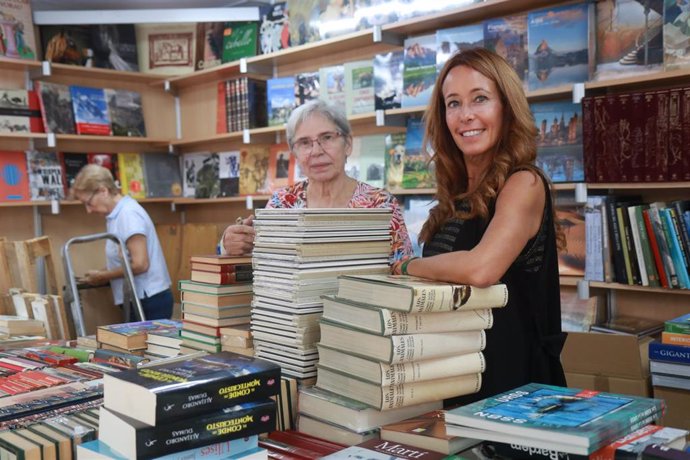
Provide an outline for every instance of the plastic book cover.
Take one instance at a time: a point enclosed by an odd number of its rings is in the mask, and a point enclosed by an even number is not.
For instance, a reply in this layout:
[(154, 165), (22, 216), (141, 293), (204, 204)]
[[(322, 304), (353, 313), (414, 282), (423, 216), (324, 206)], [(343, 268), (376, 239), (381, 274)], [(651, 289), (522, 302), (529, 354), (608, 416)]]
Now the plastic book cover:
[(105, 90), (112, 126), (113, 135), (118, 136), (141, 137), (146, 137), (146, 131), (142, 106), (141, 94), (135, 91), (108, 88)]
[(657, 72), (663, 70), (664, 50), (663, 44), (664, 0), (651, 0), (643, 4), (633, 0), (613, 0), (596, 3), (596, 67), (594, 79), (599, 80), (622, 77), (629, 75)]
[(215, 67), (221, 64), (223, 47), (223, 34), (225, 27), (225, 22), (202, 22), (197, 24), (196, 34), (196, 57), (195, 70), (202, 70)]
[(37, 96), (35, 92), (21, 89), (0, 89), (0, 132), (13, 133), (43, 132), (43, 127), (39, 103)]
[(295, 76), (288, 77), (272, 78), (267, 80), (268, 122), (269, 126), (281, 126), (286, 123), (290, 114), (295, 107), (295, 98), (294, 94), (295, 82)]
[(291, 45), (290, 41), (289, 18), (287, 12), (287, 2), (278, 2), (266, 7), (260, 7), (260, 20), (259, 33), (260, 53), (266, 54), (289, 48)]
[(38, 94), (41, 113), (46, 132), (58, 134), (75, 134), (75, 129), (74, 115), (70, 88), (66, 85), (41, 81), (35, 83)]
[(398, 189), (402, 188), (403, 179), (406, 133), (395, 133), (386, 135), (385, 140), (385, 187), (390, 190)]
[(65, 198), (62, 171), (57, 152), (49, 152), (27, 151), (26, 154), (27, 168), (31, 198), (31, 200), (61, 200)]
[(239, 191), (240, 195), (259, 194), (269, 193), (267, 185), (267, 179), (269, 159), (270, 153), (268, 147), (256, 146), (242, 148), (240, 152), (240, 172)]
[(484, 28), (482, 24), (472, 24), (474, 25), (463, 26), (438, 30), (436, 33), (436, 62), (437, 70), (440, 70), (448, 59), (454, 54), (469, 49), (479, 47), (484, 47)]
[(583, 131), (581, 105), (575, 104), (570, 101), (557, 101), (553, 102), (535, 103), (530, 106), (538, 130), (537, 145), (537, 158), (536, 163), (549, 177), (553, 183), (584, 181), (583, 144)]
[(140, 153), (119, 153), (118, 157), (122, 194), (131, 196), (132, 198), (139, 199), (146, 198), (146, 186), (143, 161)]
[(568, 84), (589, 81), (589, 4), (583, 3), (539, 10), (528, 14), (529, 82), (528, 86), (531, 91)]
[(173, 24), (135, 24), (137, 43), (137, 53), (140, 71), (168, 75), (178, 75), (193, 72), (195, 67), (196, 35), (196, 23), (175, 23)]
[(690, 4), (684, 0), (664, 0), (664, 20), (663, 31), (664, 63), (666, 71), (690, 66)]
[(0, 6), (0, 16), (2, 19), (2, 40), (0, 40), (0, 54), (6, 57), (11, 58), (26, 59), (33, 60), (37, 59), (36, 43), (31, 5), (30, 0), (4, 0)]
[(1, 151), (0, 154), (0, 202), (17, 201), (28, 201), (30, 198), (26, 156), (24, 152)]
[(188, 153), (183, 155), (183, 193), (184, 197), (199, 198), (214, 198), (220, 195), (219, 171), (220, 165), (218, 153), (205, 153)]
[(178, 197), (182, 195), (182, 183), (180, 171), (180, 158), (176, 155), (171, 155), (163, 153), (146, 153), (142, 155), (144, 166), (146, 196), (150, 198), (165, 197)]
[(411, 107), (424, 106), (428, 104), (436, 78), (436, 34), (427, 35), (409, 38), (404, 41), (404, 61), (402, 107)]
[(434, 166), (429, 153), (423, 146), (424, 124), (421, 118), (417, 117), (412, 117), (408, 119), (406, 135), (402, 187), (406, 189), (431, 188), (435, 187), (436, 183), (434, 170)]
[(241, 58), (256, 56), (258, 44), (258, 24), (255, 22), (226, 22), (223, 34), (223, 39), (222, 62), (225, 63), (237, 61)]
[(78, 86), (69, 86), (72, 100), (77, 134), (82, 134), (103, 135), (108, 136), (112, 135), (111, 122), (104, 88), (97, 88)]
[(375, 110), (381, 110), (392, 109), (401, 107), (403, 84), (404, 58), (404, 52), (400, 50), (374, 56), (373, 64), (374, 80), (375, 104)]
[(484, 22), (484, 44), (486, 48), (495, 52), (505, 58), (524, 83), (525, 88), (527, 87), (528, 67), (528, 59), (527, 14), (525, 14), (490, 19)]

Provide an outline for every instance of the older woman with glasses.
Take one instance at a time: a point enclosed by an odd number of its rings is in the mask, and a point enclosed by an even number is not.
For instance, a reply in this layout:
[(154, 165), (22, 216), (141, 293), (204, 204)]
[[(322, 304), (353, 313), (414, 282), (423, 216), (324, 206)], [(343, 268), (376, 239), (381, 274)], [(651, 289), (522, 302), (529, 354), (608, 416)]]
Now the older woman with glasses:
[[(392, 259), (399, 260), (405, 256), (412, 255), (412, 248), (399, 205), (395, 197), (386, 191), (356, 180), (346, 175), (345, 166), (347, 158), (352, 153), (352, 130), (345, 115), (338, 107), (321, 100), (313, 100), (299, 107), (292, 112), (286, 127), (287, 141), (300, 167), (307, 179), (275, 192), (267, 204), (268, 208), (391, 208), (393, 212), (390, 226), (392, 241)], [(237, 224), (227, 227), (223, 235), (222, 242), (223, 252), (232, 255), (243, 255), (251, 252), (255, 235), (252, 225), (253, 216), (249, 216)]]

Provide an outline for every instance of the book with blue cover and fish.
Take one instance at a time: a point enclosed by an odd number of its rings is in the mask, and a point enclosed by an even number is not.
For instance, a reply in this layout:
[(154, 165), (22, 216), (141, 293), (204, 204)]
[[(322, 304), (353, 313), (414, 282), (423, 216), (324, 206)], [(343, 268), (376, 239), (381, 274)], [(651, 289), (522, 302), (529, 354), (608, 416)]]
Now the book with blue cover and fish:
[(665, 403), (658, 399), (530, 383), (510, 391), (447, 411), (446, 419), (448, 434), (452, 434), (499, 442), (515, 442), (532, 447), (554, 449), (573, 454), (587, 455), (604, 445), (660, 418), (665, 410)]

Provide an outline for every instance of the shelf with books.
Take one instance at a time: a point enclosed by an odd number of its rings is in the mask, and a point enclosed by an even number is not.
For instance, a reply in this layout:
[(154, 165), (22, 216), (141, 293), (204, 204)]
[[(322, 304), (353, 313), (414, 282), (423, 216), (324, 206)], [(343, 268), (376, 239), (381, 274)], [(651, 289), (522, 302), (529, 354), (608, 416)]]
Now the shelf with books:
[(687, 84), (690, 73), (690, 69), (687, 68), (683, 69), (669, 70), (622, 78), (599, 81), (593, 81), (585, 83), (585, 89), (594, 91), (601, 90), (607, 90), (611, 88), (620, 89), (632, 89), (639, 90), (647, 88), (657, 88), (665, 86), (670, 86), (678, 84)]
[(48, 135), (44, 133), (0, 133), (0, 142), (2, 142), (3, 150), (9, 151), (10, 150), (26, 150), (31, 148), (32, 144), (38, 144), (47, 142)]
[(55, 136), (56, 141), (56, 145), (55, 149), (59, 151), (78, 152), (139, 152), (162, 151), (166, 150), (170, 140), (166, 138), (138, 137), (114, 136), (82, 135), (78, 134), (59, 134)]
[(681, 190), (690, 188), (690, 182), (684, 181), (686, 182), (640, 182), (618, 183), (588, 183), (587, 185), (588, 189), (597, 190), (605, 190), (609, 189), (618, 190), (647, 190), (670, 189), (674, 189)]
[(583, 279), (581, 276), (560, 276), (559, 278), (561, 287), (562, 286), (577, 286), (579, 281)]
[(389, 192), (394, 195), (433, 195), (437, 192), (435, 188), (425, 188), (423, 189), (389, 189)]
[(150, 73), (123, 71), (102, 68), (88, 67), (56, 63), (52, 63), (48, 61), (38, 62), (38, 67), (43, 69), (42, 74), (36, 79), (69, 78), (81, 80), (88, 79), (95, 79), (107, 82), (120, 83), (124, 82), (131, 83), (141, 83), (151, 85), (161, 84), (165, 78), (164, 76)]
[(685, 296), (690, 296), (690, 290), (686, 289), (671, 289), (634, 285), (630, 285), (618, 283), (611, 283), (594, 281), (590, 281), (589, 284), (590, 288), (597, 288), (627, 291), (633, 291), (660, 294), (680, 295)]
[(245, 203), (249, 201), (267, 201), (270, 197), (270, 195), (254, 195), (250, 196), (236, 196), (228, 197), (206, 198), (201, 199), (193, 198), (174, 198), (171, 200), (174, 205), (203, 205), (214, 204), (237, 203)]
[(6, 70), (10, 70), (29, 71), (36, 69), (40, 69), (42, 65), (40, 61), (22, 59), (18, 59), (10, 58), (2, 56), (0, 59), (0, 69)]

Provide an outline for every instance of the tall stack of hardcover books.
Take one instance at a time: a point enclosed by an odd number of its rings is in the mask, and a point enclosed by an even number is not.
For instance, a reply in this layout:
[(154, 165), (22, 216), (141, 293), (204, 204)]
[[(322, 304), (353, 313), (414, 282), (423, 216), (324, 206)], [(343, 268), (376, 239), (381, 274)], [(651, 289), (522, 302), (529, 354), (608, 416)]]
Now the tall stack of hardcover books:
[(218, 255), (191, 256), (191, 280), (180, 280), (179, 285), (182, 302), (183, 324), (180, 334), (182, 341), (180, 348), (182, 354), (193, 353), (200, 350), (215, 352), (222, 351), (222, 335), (221, 328), (249, 323), (250, 305), (252, 294), (252, 266), (250, 257), (238, 257)]
[(391, 210), (387, 209), (263, 209), (256, 211), (255, 227), (256, 236), (253, 254), (254, 278), (251, 327), (256, 356), (279, 363), (285, 375), (299, 379), (309, 379), (315, 377), (318, 355), (315, 344), (319, 339), (319, 320), (323, 307), (322, 295), (335, 293), (338, 274), (383, 273), (388, 272), (388, 262), (391, 250), (390, 239)]
[(269, 362), (228, 352), (222, 352), (181, 361), (160, 364), (108, 375), (104, 380), (104, 404), (100, 411), (99, 430), (100, 446), (128, 459), (153, 458), (185, 451), (187, 458), (207, 457), (201, 452), (218, 452), (223, 449), (236, 449), (241, 447), (243, 451), (225, 453), (235, 458), (267, 458), (264, 450), (258, 450), (256, 435), (272, 431), (276, 427), (275, 402), (269, 399), (280, 391), (280, 367)]
[(608, 444), (656, 421), (663, 415), (665, 408), (664, 400), (531, 383), (514, 389), (446, 412), (446, 430), (448, 434), (502, 443), (515, 444), (529, 448), (553, 450), (568, 454), (589, 455)]
[[(337, 295), (323, 296), (324, 308), (321, 322), (321, 340), (318, 345), (319, 359), (316, 388), (350, 399), (378, 411), (399, 411), (399, 416), (388, 418), (382, 423), (391, 423), (441, 408), (436, 403), (450, 397), (476, 392), (480, 387), (485, 363), (482, 351), (485, 345), (485, 330), (493, 325), (492, 308), (501, 308), (507, 304), (507, 288), (503, 284), (484, 288), (435, 282), (413, 277), (376, 274), (339, 277)], [(355, 426), (343, 416), (338, 420), (329, 419), (322, 414), (301, 410), (307, 416), (300, 415), (300, 427), (315, 427), (333, 434), (341, 442), (354, 444), (370, 438), (366, 431), (373, 428), (364, 423)], [(331, 397), (331, 404), (353, 407), (357, 406), (342, 399)], [(313, 390), (303, 390), (309, 399), (313, 397)], [(409, 407), (409, 411), (399, 410)]]

